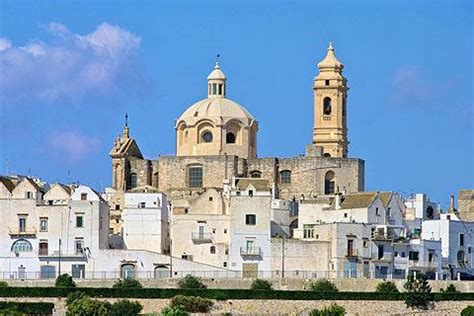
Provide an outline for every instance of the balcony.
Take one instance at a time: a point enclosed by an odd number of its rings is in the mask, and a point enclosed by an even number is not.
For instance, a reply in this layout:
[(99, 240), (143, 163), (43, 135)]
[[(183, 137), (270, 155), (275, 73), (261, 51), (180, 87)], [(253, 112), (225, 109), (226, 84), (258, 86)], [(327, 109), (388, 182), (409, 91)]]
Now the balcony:
[(51, 253), (49, 253), (45, 251), (39, 251), (38, 253), (38, 257), (39, 259), (50, 260), (59, 260), (59, 258), (64, 261), (72, 261), (83, 260), (87, 259), (85, 252), (75, 253), (64, 253), (62, 251), (60, 255), (59, 251), (54, 251)]
[(261, 247), (243, 248), (242, 246), (240, 249), (240, 253), (242, 257), (263, 257), (263, 253)]
[(377, 257), (373, 259), (373, 261), (380, 262), (392, 262), (394, 258), (392, 253), (384, 253), (382, 257), (378, 256)]
[(192, 233), (192, 239), (193, 243), (199, 244), (206, 243), (211, 243), (213, 239), (213, 237), (211, 233), (208, 233), (198, 232), (196, 233)]
[(359, 257), (358, 252), (356, 249), (347, 249), (346, 252), (345, 257), (349, 259), (354, 258), (355, 258)]
[(413, 260), (409, 260), (409, 266), (412, 267), (416, 267), (424, 269), (433, 269), (437, 268), (437, 263), (434, 261), (425, 261)]
[(35, 236), (37, 232), (35, 227), (27, 227), (23, 229), (9, 227), (9, 235), (12, 237), (18, 237)]

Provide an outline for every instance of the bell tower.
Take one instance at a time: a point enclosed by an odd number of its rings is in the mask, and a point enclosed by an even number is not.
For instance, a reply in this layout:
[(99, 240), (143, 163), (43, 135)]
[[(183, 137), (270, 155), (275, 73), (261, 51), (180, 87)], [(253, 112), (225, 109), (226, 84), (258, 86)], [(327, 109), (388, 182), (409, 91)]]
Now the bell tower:
[(344, 65), (337, 60), (334, 52), (334, 48), (330, 42), (326, 57), (318, 64), (319, 72), (314, 81), (314, 117), (313, 140), (313, 146), (321, 148), (323, 157), (347, 157), (348, 153), (347, 126), (347, 111), (346, 104), (348, 87), (346, 78), (343, 77), (342, 72)]

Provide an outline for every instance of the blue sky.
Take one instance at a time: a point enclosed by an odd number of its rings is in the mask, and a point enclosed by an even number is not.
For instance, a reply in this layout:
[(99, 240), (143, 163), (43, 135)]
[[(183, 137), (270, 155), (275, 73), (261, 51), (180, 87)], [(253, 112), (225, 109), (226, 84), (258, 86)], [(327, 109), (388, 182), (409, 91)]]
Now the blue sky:
[(0, 1), (0, 173), (14, 172), (39, 176), (49, 181), (80, 181), (99, 189), (110, 184), (111, 174), (108, 153), (117, 134), (121, 131), (125, 112), (129, 112), (131, 131), (146, 158), (175, 154), (174, 122), (189, 105), (206, 96), (206, 77), (211, 70), (217, 53), (221, 54), (221, 65), (228, 78), (228, 97), (245, 106), (259, 121), (258, 156), (295, 156), (304, 153), (305, 145), (311, 142), (313, 119), (312, 81), (317, 73), (316, 65), (324, 57), (329, 40), (334, 42), (337, 57), (345, 64), (345, 75), (349, 80), (348, 119), (351, 156), (366, 160), (366, 190), (394, 190), (402, 193), (425, 192), (446, 207), (450, 194), (456, 194), (460, 188), (474, 188), (473, 7), (471, 1), (311, 1), (172, 2), (143, 1), (138, 5), (132, 1)]

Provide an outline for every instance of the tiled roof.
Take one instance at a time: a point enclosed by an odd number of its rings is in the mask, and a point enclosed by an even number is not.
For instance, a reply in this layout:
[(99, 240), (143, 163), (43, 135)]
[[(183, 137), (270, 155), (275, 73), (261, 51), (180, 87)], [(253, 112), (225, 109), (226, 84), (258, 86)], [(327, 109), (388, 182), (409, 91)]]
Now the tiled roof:
[(387, 208), (389, 201), (390, 203), (391, 198), (393, 194), (392, 192), (381, 192), (380, 191), (379, 196), (385, 208), (386, 206)]
[(0, 176), (0, 182), (2, 182), (9, 191), (12, 192), (15, 187), (15, 185), (10, 179), (3, 177)]
[(271, 185), (267, 179), (249, 178), (242, 178), (244, 179), (240, 179), (236, 180), (236, 185), (237, 189), (241, 190), (245, 190), (250, 186), (248, 185), (252, 185), (258, 190), (267, 190), (271, 189)]
[[(341, 198), (341, 209), (349, 209), (366, 208), (370, 206), (376, 197), (377, 196), (377, 192), (362, 192), (360, 193), (352, 193), (344, 195)], [(334, 199), (330, 207), (334, 208), (335, 206), (335, 201)]]

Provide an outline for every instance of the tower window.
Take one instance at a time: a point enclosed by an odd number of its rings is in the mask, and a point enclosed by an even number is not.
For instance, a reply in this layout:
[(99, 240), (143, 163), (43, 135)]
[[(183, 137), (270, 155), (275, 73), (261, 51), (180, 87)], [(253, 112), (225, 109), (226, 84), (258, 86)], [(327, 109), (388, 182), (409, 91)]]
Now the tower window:
[(342, 115), (345, 116), (346, 116), (346, 99), (344, 96), (343, 101)]
[(229, 131), (226, 135), (226, 143), (232, 144), (236, 142), (236, 137), (234, 133), (230, 132)]
[(325, 194), (333, 194), (335, 191), (335, 175), (333, 171), (328, 171), (325, 176), (325, 185), (324, 190)]
[(212, 84), (213, 91), (213, 95), (217, 95), (217, 84), (213, 83), (215, 84)]
[(324, 115), (331, 115), (332, 112), (331, 99), (332, 98), (326, 97), (323, 100), (323, 111)]
[(280, 172), (280, 179), (282, 184), (287, 184), (291, 183), (291, 171), (287, 170), (284, 170)]
[(223, 84), (219, 84), (219, 95), (223, 95)]
[(203, 179), (203, 170), (202, 166), (193, 166), (188, 168), (188, 187), (193, 188), (198, 188), (202, 187)]
[(213, 138), (213, 136), (211, 132), (207, 131), (203, 133), (201, 137), (203, 142), (208, 143), (212, 142)]
[(262, 173), (259, 171), (255, 170), (250, 172), (250, 177), (253, 178), (261, 178)]
[(133, 173), (130, 176), (130, 187), (132, 188), (136, 188), (137, 186), (137, 174)]
[(328, 86), (330, 85), (330, 80), (325, 80), (325, 85)]

